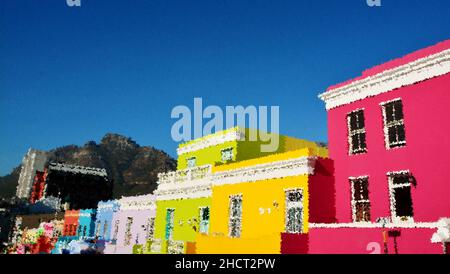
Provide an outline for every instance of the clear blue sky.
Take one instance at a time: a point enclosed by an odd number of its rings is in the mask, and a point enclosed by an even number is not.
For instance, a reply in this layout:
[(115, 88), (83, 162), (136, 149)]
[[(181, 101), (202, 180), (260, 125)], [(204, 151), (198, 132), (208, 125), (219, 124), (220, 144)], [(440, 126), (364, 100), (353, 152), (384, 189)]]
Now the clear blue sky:
[(328, 86), (359, 75), (362, 70), (446, 39), (450, 38), (449, 0), (383, 0), (381, 8), (369, 8), (364, 0), (202, 0), (82, 0), (81, 8), (69, 8), (63, 0), (1, 0), (0, 5), (0, 175), (4, 175), (17, 165), (28, 148), (47, 149), (69, 144), (83, 145), (88, 140), (98, 141), (107, 132), (120, 133), (131, 137), (142, 145), (153, 145), (175, 156), (176, 143), (171, 139), (170, 130), (174, 121), (170, 117), (171, 108), (181, 104), (192, 106), (194, 96), (202, 97), (206, 105), (280, 105), (280, 131), (284, 134), (319, 141), (327, 141), (326, 111), (317, 95)]

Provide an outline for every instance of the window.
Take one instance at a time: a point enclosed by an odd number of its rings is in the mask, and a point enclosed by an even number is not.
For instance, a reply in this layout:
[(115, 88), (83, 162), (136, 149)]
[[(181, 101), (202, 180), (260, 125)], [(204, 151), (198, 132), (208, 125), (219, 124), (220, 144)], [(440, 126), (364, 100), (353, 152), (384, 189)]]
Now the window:
[(286, 205), (285, 218), (285, 231), (288, 233), (302, 233), (303, 221), (303, 206), (302, 202), (303, 200), (302, 189), (296, 189), (294, 190), (289, 190), (285, 192)]
[(114, 227), (113, 235), (113, 239), (112, 239), (114, 242), (117, 241), (118, 234), (119, 228), (119, 226), (120, 220), (115, 220)]
[(209, 226), (210, 212), (209, 207), (201, 207), (200, 210), (200, 229), (200, 233), (204, 233), (207, 234), (209, 230)]
[(230, 195), (229, 217), (229, 236), (233, 238), (240, 238), (242, 225), (242, 195), (232, 195), (231, 197)]
[(95, 236), (98, 237), (100, 236), (100, 232), (101, 222), (99, 221), (96, 222)]
[(352, 218), (354, 222), (370, 222), (371, 218), (370, 213), (370, 203), (369, 196), (368, 181), (368, 177), (359, 177), (361, 178), (350, 179), (351, 186), (352, 192), (352, 202), (351, 200), (352, 207)]
[(102, 237), (105, 238), (106, 238), (108, 229), (108, 224), (107, 220), (104, 221), (103, 232)]
[(125, 230), (125, 245), (127, 246), (131, 244), (132, 235), (131, 230), (132, 225), (133, 221), (133, 218), (131, 217), (127, 217), (127, 220)]
[(407, 172), (399, 172), (397, 173), (392, 173), (388, 174), (389, 178), (390, 197), (391, 205), (391, 213), (393, 220), (398, 221), (405, 221), (412, 220), (413, 214), (413, 210), (411, 192), (411, 184), (412, 176)]
[(221, 150), (221, 158), (223, 162), (230, 161), (233, 159), (233, 148), (229, 148)]
[(83, 231), (82, 234), (83, 232), (82, 236), (85, 237), (86, 237), (87, 233), (87, 227), (85, 224), (83, 227)]
[(366, 137), (365, 125), (364, 120), (364, 114), (363, 110), (358, 110), (348, 114), (347, 117), (348, 130), (349, 152), (351, 154), (359, 154), (367, 152)]
[(188, 159), (187, 160), (187, 166), (188, 168), (192, 168), (196, 166), (196, 157), (192, 157)]
[(174, 215), (175, 209), (169, 208), (166, 211), (166, 229), (165, 236), (166, 240), (172, 240), (173, 236), (174, 224)]
[(392, 148), (401, 147), (406, 145), (406, 140), (404, 122), (403, 109), (402, 100), (395, 100), (382, 105), (384, 121), (384, 129), (386, 148)]
[(147, 239), (152, 239), (154, 235), (154, 230), (155, 218), (149, 218), (148, 220), (146, 229), (147, 235), (146, 234)]

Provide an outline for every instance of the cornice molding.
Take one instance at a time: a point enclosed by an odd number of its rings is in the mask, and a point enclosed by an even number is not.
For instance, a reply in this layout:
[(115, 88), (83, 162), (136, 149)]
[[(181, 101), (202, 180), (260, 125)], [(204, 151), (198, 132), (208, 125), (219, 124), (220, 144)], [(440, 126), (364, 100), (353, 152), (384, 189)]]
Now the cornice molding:
[(382, 72), (351, 83), (325, 92), (318, 96), (325, 102), (327, 110), (367, 98), (391, 91), (395, 89), (410, 85), (429, 79), (446, 74), (450, 72), (450, 49), (448, 49), (411, 62)]

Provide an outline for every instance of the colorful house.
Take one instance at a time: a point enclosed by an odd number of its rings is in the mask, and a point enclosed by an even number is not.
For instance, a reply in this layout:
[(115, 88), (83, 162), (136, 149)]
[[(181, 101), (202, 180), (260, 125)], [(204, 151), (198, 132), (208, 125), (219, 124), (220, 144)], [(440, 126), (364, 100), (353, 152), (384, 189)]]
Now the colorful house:
[(265, 145), (260, 138), (252, 139), (251, 135), (259, 136), (260, 132), (237, 127), (206, 136), (180, 145), (177, 150), (178, 158), (178, 171), (159, 174), (158, 188), (155, 192), (157, 203), (157, 211), (155, 225), (155, 237), (151, 248), (153, 253), (196, 253), (196, 242), (197, 234), (209, 233), (209, 220), (211, 205), (212, 183), (213, 171), (215, 167), (269, 155), (302, 148), (317, 148), (315, 143), (280, 135), (275, 136), (279, 143), (278, 148), (272, 152), (261, 152), (261, 145)]
[(95, 233), (95, 232), (96, 210), (97, 209), (83, 209), (79, 211), (79, 218), (78, 223), (77, 236), (81, 238), (82, 239), (94, 237)]
[(301, 238), (303, 234), (308, 233), (308, 223), (311, 221), (334, 222), (334, 216), (330, 207), (334, 205), (333, 201), (334, 187), (332, 173), (332, 162), (327, 158), (327, 150), (317, 145), (315, 147), (302, 149), (214, 167), (212, 179), (212, 194), (211, 217), (209, 233), (197, 234), (197, 253), (222, 253), (278, 254), (284, 252), (289, 253), (291, 239)]
[[(449, 182), (450, 145), (447, 141), (450, 130), (450, 111), (448, 105), (450, 101), (450, 39), (438, 44), (364, 71), (360, 77), (331, 87), (319, 97), (326, 103), (328, 115), (330, 157), (334, 160), (336, 187), (336, 224), (311, 224), (309, 236), (309, 253), (441, 253), (448, 245), (449, 238), (448, 219), (439, 220), (450, 215)], [(448, 231), (440, 234), (436, 231)]]
[(113, 226), (112, 224), (113, 216), (120, 208), (118, 200), (110, 200), (105, 202), (101, 201), (98, 203), (96, 220), (95, 229), (95, 234), (98, 238), (107, 242), (111, 241), (111, 231)]
[(64, 219), (64, 227), (62, 235), (65, 236), (76, 236), (79, 224), (79, 218), (80, 210), (68, 210), (65, 212)]
[(146, 195), (128, 197), (124, 197), (118, 200), (119, 210), (114, 213), (112, 220), (111, 243), (107, 245), (104, 252), (109, 254), (113, 253), (118, 254), (131, 254), (135, 245), (145, 246), (147, 244), (148, 240), (153, 238), (154, 224), (156, 211), (155, 204), (155, 196), (150, 194)]

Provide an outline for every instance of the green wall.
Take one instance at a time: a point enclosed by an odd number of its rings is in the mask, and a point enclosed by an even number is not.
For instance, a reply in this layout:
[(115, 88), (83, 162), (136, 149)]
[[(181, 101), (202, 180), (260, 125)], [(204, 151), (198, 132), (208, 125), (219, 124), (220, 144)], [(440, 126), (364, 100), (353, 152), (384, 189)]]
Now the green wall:
[[(163, 240), (161, 252), (165, 254), (166, 246), (165, 240), (166, 224), (166, 213), (168, 208), (175, 208), (174, 219), (173, 241), (177, 241), (194, 242), (199, 228), (200, 207), (211, 206), (211, 197), (207, 198), (185, 199), (158, 201), (156, 202), (157, 208), (155, 223), (155, 231), (154, 238)], [(191, 220), (191, 224), (187, 223)], [(195, 225), (196, 230), (193, 229)]]

